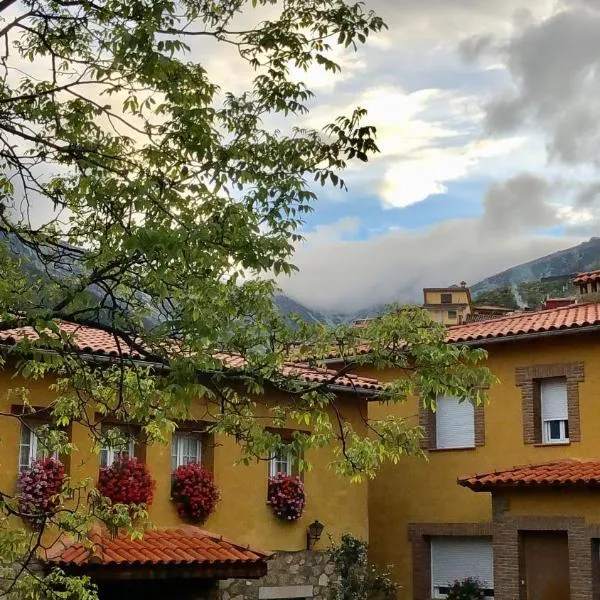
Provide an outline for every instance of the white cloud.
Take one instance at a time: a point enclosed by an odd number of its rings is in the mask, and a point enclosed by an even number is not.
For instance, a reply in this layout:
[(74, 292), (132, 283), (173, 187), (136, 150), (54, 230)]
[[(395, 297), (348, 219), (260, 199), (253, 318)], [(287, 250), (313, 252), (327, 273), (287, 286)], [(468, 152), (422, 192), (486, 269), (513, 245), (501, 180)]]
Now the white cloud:
[[(399, 301), (420, 301), (422, 287), (452, 284), (464, 280), (472, 284), (486, 277), (515, 265), (576, 244), (589, 235), (585, 227), (593, 222), (594, 216), (585, 207), (576, 211), (556, 201), (556, 197), (562, 195), (562, 188), (535, 174), (522, 172), (507, 180), (492, 184), (485, 195), (483, 215), (479, 218), (444, 221), (422, 230), (391, 228), (366, 240), (348, 241), (343, 234), (356, 231), (357, 219), (342, 219), (329, 227), (319, 227), (307, 236), (307, 241), (298, 247), (294, 259), (300, 271), (291, 278), (281, 279), (280, 284), (285, 293), (313, 308), (328, 311), (352, 311), (378, 304)], [(574, 233), (568, 236), (558, 237), (535, 232), (560, 225), (571, 227)]]

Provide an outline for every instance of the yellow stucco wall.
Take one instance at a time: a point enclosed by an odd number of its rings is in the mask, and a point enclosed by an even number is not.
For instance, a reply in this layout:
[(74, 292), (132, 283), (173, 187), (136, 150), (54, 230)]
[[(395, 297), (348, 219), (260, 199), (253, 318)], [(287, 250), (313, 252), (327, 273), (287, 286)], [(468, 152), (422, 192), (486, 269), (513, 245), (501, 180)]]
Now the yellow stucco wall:
[(467, 291), (466, 289), (456, 288), (440, 291), (425, 291), (425, 304), (441, 304), (441, 294), (452, 294), (452, 304), (468, 304), (469, 302)]
[[(315, 548), (327, 548), (329, 534), (336, 536), (343, 532), (350, 532), (364, 539), (368, 539), (367, 485), (352, 483), (335, 475), (330, 466), (334, 458), (331, 448), (309, 451), (305, 457), (314, 467), (303, 475), (307, 500), (304, 515), (296, 523), (286, 523), (275, 518), (266, 503), (267, 493), (268, 465), (265, 461), (247, 466), (234, 465), (240, 453), (236, 441), (229, 437), (217, 436), (214, 447), (214, 477), (221, 494), (221, 499), (214, 513), (202, 524), (203, 528), (229, 537), (238, 542), (269, 550), (301, 550), (306, 548), (306, 529), (308, 524), (317, 519), (326, 525), (321, 541)], [(157, 484), (149, 517), (155, 526), (172, 526), (181, 522), (170, 500), (171, 445), (154, 444), (146, 448), (146, 462)], [(15, 490), (17, 476), (20, 428), (16, 419), (0, 415), (0, 490)], [(74, 423), (71, 440), (77, 448), (71, 458), (71, 475), (74, 481), (89, 476), (96, 482), (100, 462), (85, 427)], [(48, 389), (48, 381), (27, 382), (13, 378), (9, 368), (0, 373), (0, 384), (4, 390), (27, 386), (30, 390), (30, 403), (34, 406), (46, 406), (53, 396)], [(339, 408), (344, 419), (350, 422), (359, 430), (364, 428), (365, 398), (349, 397), (339, 400)], [(4, 397), (0, 403), (0, 412), (9, 411), (14, 401)], [(195, 414), (204, 414), (202, 400), (197, 401)]]
[[(600, 339), (592, 333), (490, 345), (487, 364), (501, 381), (490, 390), (488, 405), (485, 410), (485, 446), (477, 449), (436, 451), (428, 453), (428, 461), (409, 457), (398, 465), (385, 467), (369, 485), (369, 508), (372, 557), (378, 564), (395, 564), (395, 577), (404, 586), (399, 598), (412, 598), (412, 564), (411, 549), (407, 537), (407, 524), (413, 522), (474, 522), (491, 521), (491, 498), (489, 493), (476, 493), (458, 486), (456, 482), (458, 476), (506, 468), (521, 464), (537, 463), (568, 457), (589, 458), (600, 457), (598, 426), (600, 422), (600, 403), (597, 398), (600, 387)], [(515, 385), (515, 368), (521, 366), (583, 360), (585, 367), (585, 380), (580, 385), (581, 442), (563, 446), (534, 447), (523, 443), (520, 388)], [(418, 404), (415, 398), (403, 405), (389, 406), (370, 403), (370, 418), (376, 418), (391, 414), (398, 414), (417, 422)], [(552, 509), (552, 496), (531, 497), (527, 511), (569, 510), (569, 501)], [(386, 380), (394, 379), (395, 373), (363, 368), (356, 372)]]
[(560, 517), (568, 516), (574, 518), (583, 517), (587, 523), (594, 524), (600, 523), (600, 489), (575, 489), (563, 488), (561, 489), (531, 490), (507, 491), (502, 494), (508, 502), (507, 508), (511, 516)]

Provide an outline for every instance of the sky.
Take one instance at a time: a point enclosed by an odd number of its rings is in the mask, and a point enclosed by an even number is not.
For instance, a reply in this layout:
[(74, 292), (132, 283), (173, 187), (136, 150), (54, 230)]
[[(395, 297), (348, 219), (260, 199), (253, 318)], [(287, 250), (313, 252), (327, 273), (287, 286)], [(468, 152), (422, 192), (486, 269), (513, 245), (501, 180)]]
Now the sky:
[[(293, 262), (299, 270), (292, 278), (282, 277), (277, 283), (288, 296), (319, 311), (350, 312), (389, 302), (420, 301), (423, 287), (447, 286), (464, 280), (470, 285), (503, 269), (585, 241), (600, 231), (600, 0), (363, 0), (366, 8), (376, 11), (390, 28), (372, 37), (357, 52), (335, 48), (331, 57), (343, 67), (337, 76), (315, 68), (293, 74), (317, 94), (309, 114), (290, 124), (319, 128), (358, 106), (368, 109), (367, 123), (376, 126), (379, 151), (367, 164), (357, 161), (343, 175), (349, 191), (316, 187), (318, 199), (302, 230), (304, 241), (297, 244)], [(222, 90), (245, 91), (253, 73), (244, 71), (235, 47), (198, 39), (191, 41), (191, 59), (199, 61)], [(277, 12), (277, 1), (243, 16), (250, 24)], [(48, 66), (36, 63), (29, 68), (45, 73)], [(33, 218), (49, 218), (40, 207)]]
[(314, 69), (299, 76), (318, 94), (306, 123), (318, 127), (358, 105), (370, 111), (367, 121), (377, 127), (380, 153), (368, 163), (354, 164), (344, 175), (348, 192), (317, 188), (319, 198), (303, 229), (305, 241), (297, 246), (293, 261), (300, 271), (292, 277), (278, 280), (284, 293), (316, 310), (351, 311), (393, 301), (419, 301), (424, 286), (444, 286), (464, 280), (471, 284), (511, 266), (584, 241), (600, 230), (600, 6), (599, 0), (368, 0), (365, 4), (383, 17), (390, 29), (374, 37), (356, 52), (334, 52), (344, 71), (337, 78)]

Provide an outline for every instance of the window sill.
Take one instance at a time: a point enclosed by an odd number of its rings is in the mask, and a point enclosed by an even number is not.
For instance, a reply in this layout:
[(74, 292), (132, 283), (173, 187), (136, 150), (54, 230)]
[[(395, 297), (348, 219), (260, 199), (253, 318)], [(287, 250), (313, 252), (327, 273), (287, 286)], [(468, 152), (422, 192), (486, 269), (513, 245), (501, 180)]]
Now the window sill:
[(569, 446), (571, 445), (571, 441), (564, 441), (566, 442), (546, 443), (540, 443), (534, 444), (534, 447), (540, 448), (541, 447), (547, 448), (548, 447), (562, 447)]
[(429, 452), (437, 453), (450, 452), (457, 452), (474, 451), (478, 448), (475, 446), (470, 446), (468, 447), (463, 447), (441, 448), (431, 448), (430, 447)]

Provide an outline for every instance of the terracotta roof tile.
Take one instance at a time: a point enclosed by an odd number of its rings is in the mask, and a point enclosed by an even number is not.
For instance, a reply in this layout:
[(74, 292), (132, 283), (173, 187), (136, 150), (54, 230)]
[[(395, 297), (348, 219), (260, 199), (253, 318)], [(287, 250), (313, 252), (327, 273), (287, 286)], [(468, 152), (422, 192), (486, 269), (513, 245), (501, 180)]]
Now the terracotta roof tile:
[(94, 546), (90, 549), (83, 544), (64, 537), (47, 550), (42, 558), (45, 562), (63, 566), (83, 566), (91, 564), (114, 565), (165, 565), (184, 564), (197, 566), (227, 564), (245, 565), (260, 564), (271, 557), (271, 553), (240, 545), (220, 536), (189, 525), (185, 525), (169, 529), (156, 529), (147, 531), (141, 540), (131, 540), (125, 531), (114, 538), (105, 530), (90, 532), (89, 537)]
[(586, 460), (567, 459), (535, 465), (527, 465), (517, 466), (510, 469), (488, 473), (460, 477), (457, 482), (463, 486), (478, 491), (485, 491), (499, 487), (570, 486), (600, 487), (600, 460)]
[[(69, 336), (71, 342), (78, 351), (95, 355), (116, 357), (121, 355), (138, 360), (143, 360), (144, 356), (137, 351), (129, 347), (124, 340), (100, 329), (62, 321), (60, 325), (61, 330)], [(284, 366), (282, 370), (285, 376), (296, 376), (300, 379), (312, 383), (325, 383), (346, 388), (377, 392), (383, 389), (382, 383), (374, 379), (349, 374), (338, 378), (334, 370), (314, 368), (307, 365), (290, 363)], [(38, 334), (31, 326), (0, 331), (0, 342), (12, 344), (27, 339), (34, 341), (40, 339)], [(243, 357), (227, 353), (219, 353), (214, 356), (222, 362), (224, 367), (230, 369), (243, 369), (246, 361)]]
[(565, 330), (572, 330), (592, 326), (600, 325), (600, 303), (591, 303), (589, 304), (579, 304), (535, 312), (526, 312), (490, 320), (449, 327), (447, 341), (451, 343), (502, 338), (550, 331)]
[[(110, 356), (117, 356), (121, 355), (138, 359), (141, 358), (141, 354), (135, 350), (131, 349), (125, 341), (101, 329), (60, 321), (60, 330), (68, 335), (72, 344), (76, 347), (79, 352)], [(39, 333), (32, 327), (24, 327), (0, 331), (0, 341), (13, 344), (28, 338), (32, 342), (39, 339)]]
[(578, 273), (573, 281), (575, 285), (596, 281), (600, 281), (600, 270), (596, 270), (594, 271)]
[[(337, 371), (330, 369), (313, 367), (303, 363), (294, 363), (290, 362), (283, 365), (281, 370), (284, 376), (295, 377), (310, 383), (325, 383), (350, 389), (359, 389), (369, 391), (381, 391), (383, 387), (382, 383), (375, 379), (348, 374), (341, 376), (337, 376)], [(214, 356), (223, 362), (224, 366), (231, 369), (243, 369), (245, 362), (244, 358), (239, 356), (224, 353), (220, 353)]]

